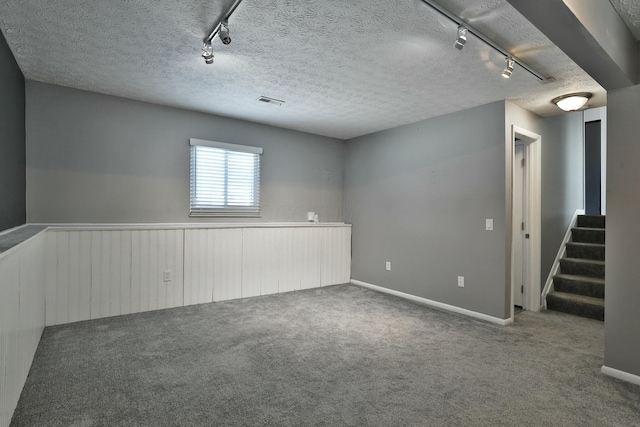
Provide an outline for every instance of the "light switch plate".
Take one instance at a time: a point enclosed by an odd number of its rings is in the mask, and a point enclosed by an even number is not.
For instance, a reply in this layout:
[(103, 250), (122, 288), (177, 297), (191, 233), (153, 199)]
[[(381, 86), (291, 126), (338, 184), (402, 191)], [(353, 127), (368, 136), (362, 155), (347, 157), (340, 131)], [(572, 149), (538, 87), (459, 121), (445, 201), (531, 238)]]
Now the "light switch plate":
[(486, 230), (491, 231), (493, 231), (493, 219), (486, 219)]

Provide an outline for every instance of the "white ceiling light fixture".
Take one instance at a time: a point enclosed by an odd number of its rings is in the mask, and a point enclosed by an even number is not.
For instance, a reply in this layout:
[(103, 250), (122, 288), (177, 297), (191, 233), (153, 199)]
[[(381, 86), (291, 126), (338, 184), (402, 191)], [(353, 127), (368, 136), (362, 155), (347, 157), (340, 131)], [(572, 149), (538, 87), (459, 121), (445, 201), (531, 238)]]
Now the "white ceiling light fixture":
[[(460, 27), (465, 28), (465, 43), (467, 32), (472, 34), (487, 45), (503, 55), (509, 60), (513, 61), (513, 64), (517, 64), (543, 83), (555, 81), (555, 79), (551, 77), (547, 77), (538, 72), (521, 60), (513, 55), (507, 50), (495, 42), (465, 21), (464, 20), (440, 5), (434, 0), (420, 0), (430, 7), (459, 26), (458, 29), (460, 35)], [(458, 39), (453, 46), (461, 50), (464, 45), (458, 46)], [(513, 66), (512, 64), (510, 71), (508, 78), (513, 71)]]
[(579, 93), (573, 93), (564, 95), (554, 98), (551, 102), (557, 105), (561, 110), (569, 112), (576, 111), (584, 107), (588, 101), (593, 95), (593, 93), (581, 92)]
[(514, 69), (515, 61), (512, 56), (510, 56), (506, 58), (507, 65), (502, 73), (502, 77), (507, 79), (511, 77), (512, 74)]
[(211, 44), (214, 38), (218, 35), (223, 44), (227, 45), (231, 43), (228, 20), (235, 11), (242, 1), (243, 0), (236, 0), (224, 14), (222, 19), (215, 24), (214, 28), (208, 36), (204, 38), (202, 51), (203, 51), (202, 57), (204, 58), (206, 64), (213, 64), (213, 50)]
[(457, 38), (453, 46), (459, 50), (462, 50), (467, 41), (466, 34), (468, 30), (467, 28), (461, 25), (458, 26), (458, 31)]

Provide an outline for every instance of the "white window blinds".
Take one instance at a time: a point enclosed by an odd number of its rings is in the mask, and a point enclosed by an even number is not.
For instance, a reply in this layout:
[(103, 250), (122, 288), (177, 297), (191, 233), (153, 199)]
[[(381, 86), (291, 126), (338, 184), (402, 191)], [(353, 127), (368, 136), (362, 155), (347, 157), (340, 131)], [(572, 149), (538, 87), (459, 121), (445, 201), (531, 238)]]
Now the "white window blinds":
[(260, 157), (263, 148), (191, 139), (190, 192), (190, 216), (199, 216), (256, 217), (260, 216)]

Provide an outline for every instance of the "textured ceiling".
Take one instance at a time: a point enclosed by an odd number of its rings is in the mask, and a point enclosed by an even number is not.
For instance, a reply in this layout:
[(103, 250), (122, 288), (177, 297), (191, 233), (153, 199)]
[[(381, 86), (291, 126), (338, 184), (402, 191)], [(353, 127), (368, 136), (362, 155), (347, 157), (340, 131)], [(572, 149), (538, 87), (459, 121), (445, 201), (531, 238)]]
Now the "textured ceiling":
[(611, 3), (622, 18), (637, 40), (640, 40), (640, 2), (637, 0), (610, 0)]
[[(203, 38), (232, 0), (0, 0), (0, 26), (19, 64), (28, 79), (210, 113), (345, 139), (504, 99), (542, 115), (560, 114), (550, 100), (558, 95), (574, 91), (595, 92), (589, 106), (605, 105), (606, 95), (603, 89), (504, 0), (443, 0), (439, 2), (544, 74), (557, 80), (544, 85), (517, 65), (511, 80), (500, 77), (506, 59), (470, 35), (463, 51), (452, 48), (457, 26), (418, 0), (318, 0), (313, 2), (285, 0), (244, 0), (230, 20), (232, 43), (226, 46), (214, 39), (215, 64), (207, 66), (199, 55)], [(280, 107), (255, 100), (262, 95), (287, 101)]]

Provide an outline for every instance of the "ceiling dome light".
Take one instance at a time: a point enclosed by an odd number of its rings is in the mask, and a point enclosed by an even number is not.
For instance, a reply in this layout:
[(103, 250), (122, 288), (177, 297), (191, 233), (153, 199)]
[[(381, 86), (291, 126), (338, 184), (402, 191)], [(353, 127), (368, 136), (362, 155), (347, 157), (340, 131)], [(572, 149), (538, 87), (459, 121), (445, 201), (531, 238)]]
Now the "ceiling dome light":
[(575, 93), (563, 95), (558, 97), (554, 98), (551, 102), (557, 105), (561, 109), (568, 112), (572, 111), (576, 111), (582, 108), (593, 95), (593, 94), (584, 92), (582, 93)]

